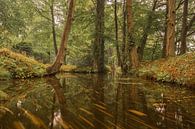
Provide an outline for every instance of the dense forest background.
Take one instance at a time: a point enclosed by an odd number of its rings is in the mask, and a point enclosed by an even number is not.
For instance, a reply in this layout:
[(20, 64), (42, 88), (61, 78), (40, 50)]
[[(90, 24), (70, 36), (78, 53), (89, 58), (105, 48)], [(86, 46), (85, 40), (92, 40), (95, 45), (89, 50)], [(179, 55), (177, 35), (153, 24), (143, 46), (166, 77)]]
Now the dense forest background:
[[(195, 0), (177, 0), (168, 7), (168, 1), (164, 0), (133, 0), (130, 6), (132, 10), (128, 11), (128, 0), (127, 3), (122, 0), (107, 0), (104, 4), (104, 0), (76, 0), (74, 14), (73, 22), (68, 41), (67, 49), (65, 52), (65, 64), (70, 64), (80, 66), (90, 66), (94, 65), (94, 58), (97, 52), (95, 47), (102, 45), (103, 54), (104, 58), (103, 63), (113, 66), (120, 65), (120, 58), (124, 51), (124, 42), (129, 41), (129, 29), (131, 29), (132, 44), (137, 49), (139, 56), (139, 60), (154, 60), (166, 56), (165, 48), (166, 42), (166, 34), (169, 20), (168, 10), (172, 8), (171, 6), (174, 5), (175, 14), (174, 25), (175, 31), (174, 46), (176, 56), (187, 52), (191, 52), (195, 50)], [(52, 63), (54, 60), (60, 45), (61, 37), (68, 12), (68, 0), (0, 0), (0, 48), (6, 47), (18, 52), (28, 55), (44, 63)], [(102, 40), (102, 44), (96, 44), (97, 40), (98, 34)], [(102, 24), (102, 25), (99, 29), (97, 24)], [(128, 21), (129, 15), (132, 15)], [(129, 22), (131, 22), (131, 26), (129, 26)]]

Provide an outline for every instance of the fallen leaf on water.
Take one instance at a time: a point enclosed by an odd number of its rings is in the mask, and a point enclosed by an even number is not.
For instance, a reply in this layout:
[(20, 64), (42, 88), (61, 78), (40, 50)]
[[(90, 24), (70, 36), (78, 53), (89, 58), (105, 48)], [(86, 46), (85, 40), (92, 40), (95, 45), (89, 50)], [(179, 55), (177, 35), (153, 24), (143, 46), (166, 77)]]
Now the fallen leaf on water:
[(135, 110), (133, 110), (129, 109), (128, 111), (139, 116), (147, 116), (147, 115), (139, 111)]
[(113, 117), (113, 115), (101, 109), (98, 108), (96, 109), (103, 113), (107, 115), (108, 116)]
[(101, 105), (97, 104), (94, 104), (95, 106), (104, 110), (106, 110), (106, 108)]
[(83, 108), (80, 108), (78, 109), (90, 115), (92, 115), (94, 114), (89, 111)]

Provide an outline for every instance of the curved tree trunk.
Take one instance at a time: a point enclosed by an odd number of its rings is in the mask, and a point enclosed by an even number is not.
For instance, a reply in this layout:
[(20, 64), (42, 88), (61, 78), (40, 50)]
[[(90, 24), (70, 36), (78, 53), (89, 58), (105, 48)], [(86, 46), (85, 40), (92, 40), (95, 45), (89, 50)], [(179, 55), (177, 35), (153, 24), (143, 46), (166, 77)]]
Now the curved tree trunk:
[(60, 68), (64, 61), (65, 52), (67, 48), (68, 35), (69, 35), (71, 28), (72, 21), (73, 17), (74, 7), (74, 0), (70, 0), (69, 4), (69, 8), (68, 13), (67, 20), (64, 27), (64, 31), (62, 37), (60, 47), (54, 63), (53, 64), (53, 65), (47, 68), (47, 73), (50, 74), (54, 74), (58, 72)]

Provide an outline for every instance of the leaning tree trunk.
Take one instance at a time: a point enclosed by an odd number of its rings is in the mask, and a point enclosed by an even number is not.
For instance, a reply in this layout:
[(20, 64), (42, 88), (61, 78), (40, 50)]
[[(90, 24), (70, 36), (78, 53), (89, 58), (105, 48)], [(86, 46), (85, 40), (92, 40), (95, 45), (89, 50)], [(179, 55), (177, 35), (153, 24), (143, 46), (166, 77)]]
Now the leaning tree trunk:
[(101, 73), (105, 72), (104, 59), (104, 14), (105, 4), (105, 0), (97, 0), (96, 15), (96, 31), (94, 47), (94, 66), (97, 67), (98, 72)]
[(65, 52), (67, 48), (68, 35), (69, 35), (71, 28), (72, 21), (73, 17), (74, 7), (74, 0), (70, 0), (69, 5), (67, 20), (64, 27), (64, 31), (62, 37), (60, 47), (54, 63), (52, 64), (53, 65), (47, 68), (47, 73), (50, 74), (54, 74), (58, 72), (60, 68), (64, 61)]
[(183, 12), (182, 27), (181, 42), (180, 54), (182, 54), (186, 53), (187, 46), (186, 43), (187, 27), (187, 22), (188, 8), (188, 0), (184, 0)]
[(167, 37), (166, 52), (166, 57), (173, 56), (175, 56), (175, 20), (176, 14), (175, 5), (176, 1), (174, 0), (168, 0), (168, 16), (167, 31)]

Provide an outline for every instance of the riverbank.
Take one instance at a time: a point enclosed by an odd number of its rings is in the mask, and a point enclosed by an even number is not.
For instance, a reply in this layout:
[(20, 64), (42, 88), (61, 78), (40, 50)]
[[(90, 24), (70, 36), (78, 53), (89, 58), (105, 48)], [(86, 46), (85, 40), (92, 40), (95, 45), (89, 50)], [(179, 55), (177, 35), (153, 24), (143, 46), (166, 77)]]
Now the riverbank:
[(195, 53), (189, 53), (187, 54), (175, 57), (171, 57), (167, 59), (161, 59), (151, 62), (147, 63), (143, 63), (139, 69), (137, 73), (140, 77), (149, 79), (157, 81), (165, 82), (174, 83), (187, 86), (190, 87), (195, 88)]
[[(23, 78), (21, 79), (37, 77), (42, 77), (47, 75), (46, 68), (51, 64), (44, 64), (37, 61), (30, 57), (28, 57), (18, 53), (16, 53), (6, 48), (2, 48), (4, 49), (0, 49), (0, 80), (10, 79), (15, 78)], [(60, 70), (60, 72), (80, 73), (91, 73), (98, 72), (95, 70), (90, 67), (79, 67), (72, 65), (63, 65)]]
[[(165, 82), (174, 83), (191, 87), (195, 88), (195, 53), (191, 53), (180, 56), (174, 57), (173, 57), (166, 59), (161, 59), (151, 62), (146, 63), (142, 63), (140, 67), (137, 71), (136, 73), (139, 77), (147, 79), (150, 79), (154, 81), (158, 81)], [(4, 48), (5, 49), (0, 49), (0, 80), (15, 78), (25, 78), (42, 77), (46, 75), (47, 75), (46, 68), (50, 65), (46, 65), (39, 62), (29, 57), (27, 57), (21, 54), (13, 52), (11, 50)], [(90, 67), (79, 67), (72, 65), (63, 65), (60, 70), (60, 72), (79, 73), (96, 73), (97, 71)]]
[(18, 53), (12, 52), (11, 50), (4, 48), (2, 49), (0, 49), (0, 79), (20, 78), (25, 78), (40, 77), (45, 75), (46, 73), (46, 66), (43, 64), (31, 58)]

